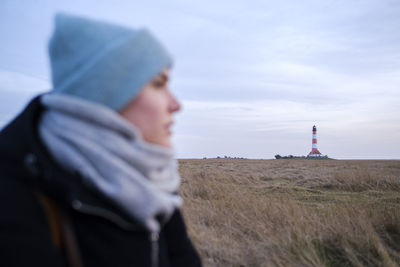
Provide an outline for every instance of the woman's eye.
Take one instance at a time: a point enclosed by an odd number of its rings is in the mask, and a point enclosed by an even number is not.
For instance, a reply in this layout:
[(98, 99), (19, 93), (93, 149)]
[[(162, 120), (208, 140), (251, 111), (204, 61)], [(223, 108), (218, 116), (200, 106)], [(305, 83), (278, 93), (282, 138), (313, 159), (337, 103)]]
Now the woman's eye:
[(166, 84), (164, 82), (160, 81), (154, 81), (153, 84), (155, 87), (160, 88), (164, 86)]

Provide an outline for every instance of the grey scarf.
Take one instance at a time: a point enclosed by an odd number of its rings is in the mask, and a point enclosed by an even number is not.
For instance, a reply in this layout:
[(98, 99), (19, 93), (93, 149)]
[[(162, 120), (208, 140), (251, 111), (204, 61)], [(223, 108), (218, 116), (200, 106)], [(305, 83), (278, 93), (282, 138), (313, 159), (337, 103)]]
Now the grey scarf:
[(49, 109), (44, 112), (40, 122), (39, 131), (41, 138), (51, 154), (59, 164), (68, 170), (79, 172), (88, 183), (141, 223), (146, 226), (149, 231), (160, 231), (160, 223), (156, 218), (162, 217), (166, 220), (171, 216), (175, 209), (181, 206), (182, 200), (180, 196), (176, 194), (180, 184), (180, 177), (178, 171), (177, 163), (171, 150), (163, 147), (144, 142), (138, 130), (114, 111), (98, 104), (68, 96), (47, 94), (42, 96), (41, 103)]

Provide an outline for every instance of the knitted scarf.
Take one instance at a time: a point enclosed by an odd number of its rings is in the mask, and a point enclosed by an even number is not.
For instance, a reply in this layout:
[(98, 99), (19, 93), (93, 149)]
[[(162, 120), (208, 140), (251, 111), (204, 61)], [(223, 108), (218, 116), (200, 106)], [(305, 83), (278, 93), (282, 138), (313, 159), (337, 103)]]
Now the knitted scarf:
[(150, 231), (159, 231), (161, 227), (159, 219), (168, 220), (176, 208), (181, 207), (182, 199), (177, 193), (180, 183), (180, 178), (172, 150), (145, 142), (136, 128), (111, 109), (95, 103), (64, 95), (56, 95), (48, 94), (41, 97), (41, 102), (47, 109), (41, 118), (39, 126), (39, 134), (50, 153), (61, 166), (70, 171), (78, 171), (89, 184), (142, 224)]

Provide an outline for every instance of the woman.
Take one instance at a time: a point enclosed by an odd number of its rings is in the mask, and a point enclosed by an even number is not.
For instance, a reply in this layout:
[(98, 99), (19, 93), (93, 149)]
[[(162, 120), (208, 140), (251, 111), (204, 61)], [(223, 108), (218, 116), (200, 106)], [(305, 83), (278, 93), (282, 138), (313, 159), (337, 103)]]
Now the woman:
[(160, 43), (146, 30), (134, 30), (110, 24), (67, 15), (57, 15), (54, 33), (49, 44), (53, 89), (50, 93), (35, 98), (16, 119), (0, 132), (0, 184), (0, 207), (2, 214), (0, 221), (0, 250), (3, 266), (201, 266), (200, 260), (188, 237), (180, 211), (182, 200), (178, 193), (180, 179), (170, 140), (174, 113), (180, 109), (180, 105), (168, 88), (169, 70), (173, 61)]

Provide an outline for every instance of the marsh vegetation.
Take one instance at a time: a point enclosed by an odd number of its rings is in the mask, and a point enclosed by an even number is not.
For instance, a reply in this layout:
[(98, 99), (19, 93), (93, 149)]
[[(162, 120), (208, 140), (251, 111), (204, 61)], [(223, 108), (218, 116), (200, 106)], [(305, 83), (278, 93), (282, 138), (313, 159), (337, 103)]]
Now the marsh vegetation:
[(202, 160), (180, 160), (180, 171), (183, 179), (181, 193), (185, 201), (183, 211), (188, 225), (189, 233), (201, 255), (205, 266), (400, 266), (400, 161), (348, 161), (294, 160), (288, 161), (264, 160), (204, 159)]

